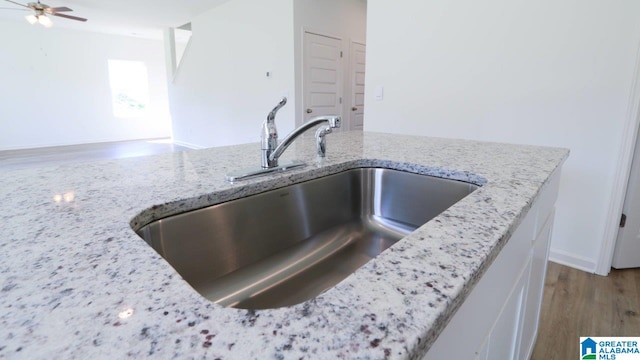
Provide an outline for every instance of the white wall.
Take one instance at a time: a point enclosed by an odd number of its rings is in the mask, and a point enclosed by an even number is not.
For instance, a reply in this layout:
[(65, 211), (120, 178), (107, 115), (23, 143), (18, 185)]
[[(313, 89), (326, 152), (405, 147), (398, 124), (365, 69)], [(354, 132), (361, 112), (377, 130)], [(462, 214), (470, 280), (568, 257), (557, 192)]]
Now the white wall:
[[(552, 258), (589, 271), (594, 271), (604, 237), (605, 227), (616, 171), (629, 102), (640, 35), (640, 2), (633, 0), (606, 2), (598, 0), (537, 1), (511, 0), (483, 0), (439, 1), (405, 0), (397, 2), (368, 0), (367, 64), (365, 130), (374, 131), (566, 147), (573, 152), (564, 167), (552, 247)], [(372, 92), (377, 85), (384, 86), (384, 101), (375, 101)]]
[[(260, 141), (260, 128), (268, 113), (278, 102), (283, 94), (288, 94), (289, 104), (279, 111), (276, 121), (279, 132), (285, 134), (292, 130), (294, 125), (294, 102), (293, 9), (293, 0), (234, 0), (223, 4), (199, 16), (191, 21), (193, 31), (191, 40), (173, 81), (169, 88), (174, 138), (177, 142), (202, 147), (209, 147)], [(266, 71), (271, 71), (271, 77), (267, 78)]]
[[(343, 117), (346, 121), (350, 112), (351, 104), (350, 54), (350, 41), (364, 43), (366, 39), (366, 16), (367, 2), (363, 0), (294, 0), (294, 24), (295, 46), (296, 100), (296, 119), (298, 125), (302, 123), (304, 117), (303, 88), (303, 34), (305, 30), (313, 33), (331, 36), (342, 39), (344, 75), (343, 98)], [(345, 121), (343, 128), (348, 128), (348, 122)]]
[[(171, 133), (162, 42), (155, 40), (146, 40), (129, 37), (68, 30), (54, 27), (49, 29), (36, 25), (32, 26), (25, 22), (12, 22), (0, 21), (0, 126), (0, 150), (148, 138), (170, 137)], [(107, 63), (109, 59), (144, 61), (147, 65), (150, 84), (149, 117), (144, 119), (118, 119), (113, 116)]]

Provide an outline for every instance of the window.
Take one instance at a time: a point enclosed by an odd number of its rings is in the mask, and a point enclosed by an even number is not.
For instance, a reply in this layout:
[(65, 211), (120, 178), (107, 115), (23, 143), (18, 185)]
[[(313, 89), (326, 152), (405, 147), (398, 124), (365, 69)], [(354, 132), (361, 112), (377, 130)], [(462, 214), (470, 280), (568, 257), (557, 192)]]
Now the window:
[(120, 118), (139, 118), (144, 116), (147, 111), (149, 100), (149, 88), (147, 68), (144, 62), (138, 61), (108, 60), (109, 75), (112, 98), (112, 103), (114, 116)]

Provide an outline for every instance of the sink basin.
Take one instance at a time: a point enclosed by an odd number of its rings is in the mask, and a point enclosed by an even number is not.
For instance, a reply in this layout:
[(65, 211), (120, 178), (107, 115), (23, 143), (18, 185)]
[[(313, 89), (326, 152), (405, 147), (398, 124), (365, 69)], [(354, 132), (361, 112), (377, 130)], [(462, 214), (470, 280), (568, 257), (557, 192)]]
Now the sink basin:
[(137, 233), (176, 269), (179, 274), (197, 291), (209, 300), (224, 306), (247, 309), (265, 309), (293, 305), (315, 297), (335, 285), (399, 240), (475, 190), (478, 186), (462, 182), (380, 168), (355, 169), (158, 220), (141, 228)]

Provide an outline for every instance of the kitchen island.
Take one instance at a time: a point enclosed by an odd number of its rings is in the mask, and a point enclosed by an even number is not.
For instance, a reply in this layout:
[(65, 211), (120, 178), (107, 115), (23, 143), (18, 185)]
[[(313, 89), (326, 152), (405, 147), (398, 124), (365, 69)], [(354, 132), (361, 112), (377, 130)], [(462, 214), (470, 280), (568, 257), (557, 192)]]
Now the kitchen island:
[[(420, 359), (425, 355), (515, 233), (558, 174), (569, 150), (563, 149), (375, 133), (345, 132), (327, 136), (328, 158), (316, 161), (314, 138), (299, 139), (283, 157), (301, 159), (310, 164), (304, 168), (230, 184), (223, 179), (227, 172), (260, 164), (259, 144), (251, 144), (134, 158), (12, 171), (0, 174), (0, 358), (48, 359), (53, 358), (113, 358), (310, 359), (321, 358)], [(160, 218), (358, 167), (382, 167), (470, 182), (481, 187), (379, 255), (343, 281), (316, 298), (288, 308), (254, 311), (220, 307), (202, 297), (160, 256), (133, 231)]]

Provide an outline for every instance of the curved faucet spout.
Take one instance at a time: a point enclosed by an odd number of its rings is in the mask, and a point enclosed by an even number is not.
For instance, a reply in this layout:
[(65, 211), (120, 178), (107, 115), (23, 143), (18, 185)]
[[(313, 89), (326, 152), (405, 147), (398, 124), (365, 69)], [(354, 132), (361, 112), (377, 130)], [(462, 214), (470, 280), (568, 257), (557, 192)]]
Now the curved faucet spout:
[(282, 154), (291, 144), (298, 137), (308, 130), (326, 121), (331, 129), (335, 128), (339, 128), (341, 124), (341, 117), (333, 115), (328, 115), (326, 116), (317, 116), (310, 119), (310, 120), (291, 132), (273, 151), (269, 156), (269, 161), (277, 166), (278, 159)]
[(278, 104), (268, 115), (262, 126), (261, 141), (261, 167), (245, 169), (228, 173), (226, 179), (231, 182), (263, 174), (305, 166), (306, 164), (300, 161), (295, 161), (279, 166), (278, 161), (283, 152), (301, 135), (306, 131), (322, 123), (327, 123), (316, 133), (318, 152), (319, 156), (324, 156), (326, 149), (325, 135), (331, 133), (333, 129), (341, 127), (341, 120), (340, 116), (332, 115), (314, 117), (293, 131), (279, 144), (275, 123), (275, 116), (278, 110), (286, 104), (287, 99), (283, 98)]

